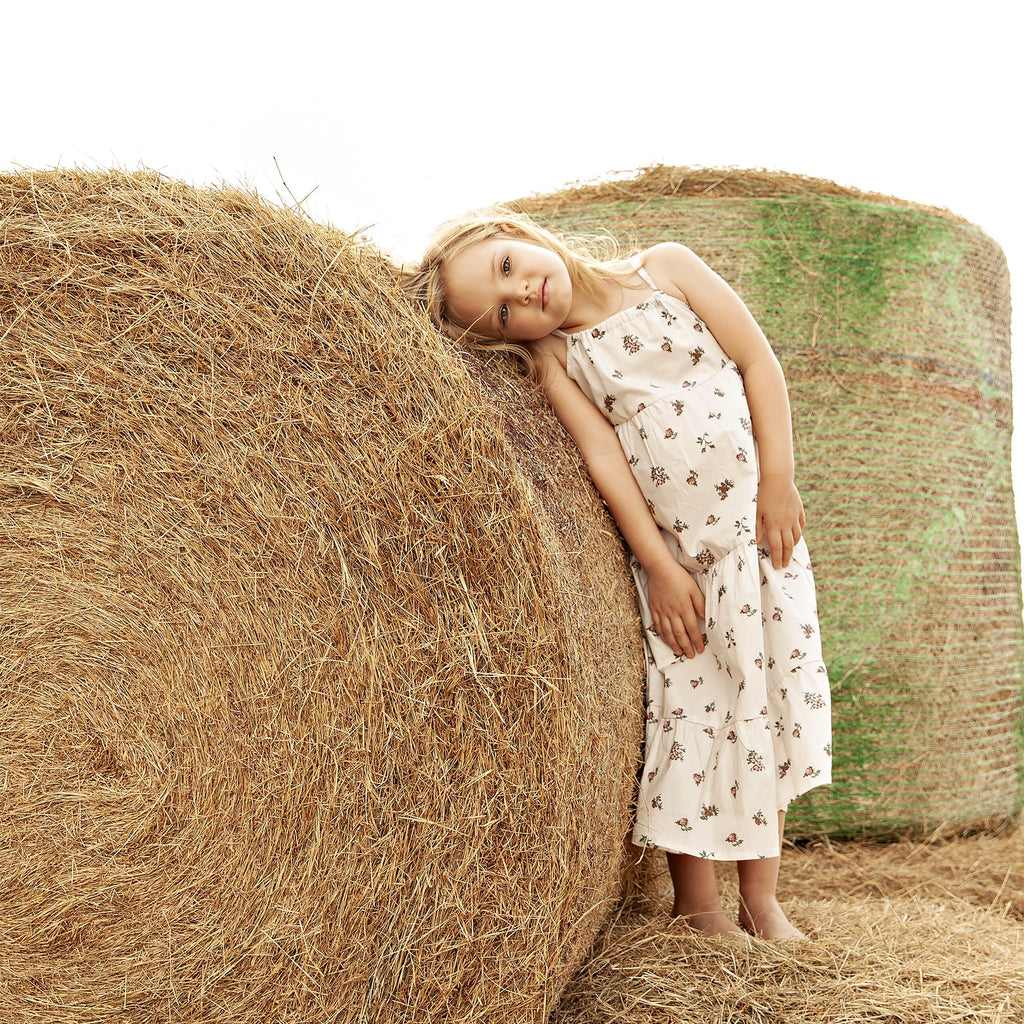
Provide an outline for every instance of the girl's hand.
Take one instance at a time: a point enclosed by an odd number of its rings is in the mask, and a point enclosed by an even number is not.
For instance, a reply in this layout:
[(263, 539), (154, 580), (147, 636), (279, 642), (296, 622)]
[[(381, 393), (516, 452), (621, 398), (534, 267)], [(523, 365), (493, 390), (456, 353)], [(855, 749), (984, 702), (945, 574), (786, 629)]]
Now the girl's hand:
[(654, 626), (660, 639), (669, 646), (677, 656), (691, 657), (704, 650), (703, 631), (701, 623), (705, 615), (705, 604), (703, 594), (688, 571), (671, 558), (653, 569), (648, 569), (648, 602)]
[(788, 566), (795, 545), (802, 535), (805, 517), (801, 499), (792, 479), (785, 477), (761, 477), (758, 488), (756, 514), (756, 539), (758, 544), (769, 548), (773, 565), (776, 569)]

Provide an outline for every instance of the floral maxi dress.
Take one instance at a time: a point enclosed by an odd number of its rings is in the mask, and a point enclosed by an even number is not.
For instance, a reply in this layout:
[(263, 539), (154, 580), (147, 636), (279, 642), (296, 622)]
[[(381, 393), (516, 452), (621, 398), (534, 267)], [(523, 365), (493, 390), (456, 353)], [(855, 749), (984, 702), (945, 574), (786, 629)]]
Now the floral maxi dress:
[(655, 290), (647, 300), (613, 315), (595, 328), (567, 336), (568, 373), (612, 423), (648, 505), (675, 557), (695, 578), (706, 599), (705, 651), (691, 659), (677, 656), (655, 633), (647, 603), (647, 577), (635, 557), (630, 560), (637, 586), (648, 663), (645, 750), (633, 842), (706, 858), (736, 860), (779, 855), (778, 813), (803, 792), (831, 781), (831, 728), (828, 680), (821, 653), (813, 579), (806, 544), (798, 542), (788, 568), (773, 569), (769, 552), (756, 545), (757, 454), (741, 375), (709, 330), (686, 303), (658, 289), (636, 260), (637, 273)]

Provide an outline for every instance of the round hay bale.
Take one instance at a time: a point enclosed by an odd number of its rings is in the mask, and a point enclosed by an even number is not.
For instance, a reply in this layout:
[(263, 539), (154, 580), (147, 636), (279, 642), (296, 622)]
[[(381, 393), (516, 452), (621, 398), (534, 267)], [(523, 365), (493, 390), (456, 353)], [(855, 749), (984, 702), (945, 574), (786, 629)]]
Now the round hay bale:
[(1020, 807), (1022, 646), (1020, 557), (1011, 490), (1010, 455), (1011, 412), (1008, 273), (1003, 253), (982, 231), (947, 212), (802, 177), (765, 172), (657, 167), (628, 180), (583, 186), (517, 203), (542, 222), (568, 232), (606, 232), (643, 247), (668, 238), (688, 244), (736, 288), (769, 335), (787, 374), (794, 412), (798, 482), (808, 510), (808, 534), (816, 569), (821, 627), (834, 695), (834, 783), (801, 799), (790, 809), (793, 831), (851, 836), (966, 827), (1016, 814)]
[(364, 243), (235, 190), (197, 190), (157, 175), (58, 171), (0, 177), (0, 579), (0, 716), (3, 1004), (5, 1021), (443, 1021), (539, 1022), (587, 950), (620, 891), (638, 748), (642, 653), (625, 555), (579, 463), (530, 389), (497, 364), (470, 375), (466, 360), (407, 307), (383, 256)]

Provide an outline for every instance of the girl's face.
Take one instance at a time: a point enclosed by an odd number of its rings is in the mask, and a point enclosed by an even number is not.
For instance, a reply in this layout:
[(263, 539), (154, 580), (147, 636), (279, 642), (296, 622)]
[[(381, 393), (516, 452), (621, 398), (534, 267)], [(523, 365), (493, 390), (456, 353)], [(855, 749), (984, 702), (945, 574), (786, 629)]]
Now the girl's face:
[(448, 261), (444, 274), (448, 299), (449, 315), (459, 324), (489, 338), (526, 342), (546, 337), (567, 322), (572, 304), (572, 288), (567, 268), (559, 256), (553, 251), (510, 234), (474, 243)]

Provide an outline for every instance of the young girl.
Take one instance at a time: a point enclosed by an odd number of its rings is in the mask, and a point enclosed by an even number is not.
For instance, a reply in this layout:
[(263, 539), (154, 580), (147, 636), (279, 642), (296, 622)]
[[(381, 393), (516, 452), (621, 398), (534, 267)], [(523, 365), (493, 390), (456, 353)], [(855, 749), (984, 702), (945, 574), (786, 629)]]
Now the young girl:
[[(633, 842), (666, 850), (674, 891), (673, 914), (707, 935), (751, 933), (775, 939), (802, 938), (776, 901), (785, 808), (799, 794), (830, 781), (831, 743), (828, 681), (821, 655), (810, 563), (803, 539), (804, 513), (794, 480), (790, 411), (783, 373), (766, 339), (737, 294), (692, 252), (673, 242), (659, 244), (627, 261), (597, 258), (579, 244), (563, 241), (523, 216), (497, 209), (445, 225), (419, 267), (404, 274), (404, 287), (449, 335), (517, 353), (528, 363), (556, 415), (578, 445), (588, 470), (629, 547), (645, 634), (648, 664), (646, 746)], [(726, 913), (718, 892), (714, 860), (737, 860), (741, 906), (736, 922)]]

